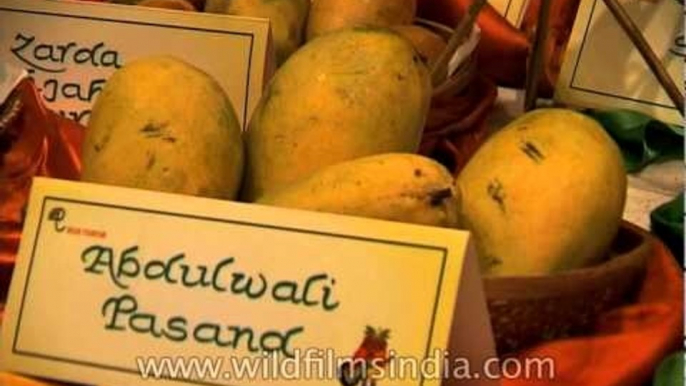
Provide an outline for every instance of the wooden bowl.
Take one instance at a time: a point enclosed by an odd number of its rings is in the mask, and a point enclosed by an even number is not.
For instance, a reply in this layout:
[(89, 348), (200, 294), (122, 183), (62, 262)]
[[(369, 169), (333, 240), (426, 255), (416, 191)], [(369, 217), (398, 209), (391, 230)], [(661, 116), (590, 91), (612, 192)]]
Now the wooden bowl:
[(646, 232), (627, 222), (623, 222), (606, 261), (596, 266), (575, 270), (553, 275), (525, 277), (493, 277), (484, 279), (484, 286), (498, 353), (504, 355), (545, 341), (590, 333), (600, 313), (629, 302), (633, 299), (645, 274), (646, 261), (651, 252), (651, 240)]

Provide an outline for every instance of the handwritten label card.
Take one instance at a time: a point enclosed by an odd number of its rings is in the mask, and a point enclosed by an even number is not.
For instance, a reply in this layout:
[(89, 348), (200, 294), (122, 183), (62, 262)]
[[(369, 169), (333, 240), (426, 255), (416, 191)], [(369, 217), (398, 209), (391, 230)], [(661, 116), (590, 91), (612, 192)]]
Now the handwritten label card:
[[(377, 358), (379, 368), (388, 371), (377, 385), (440, 385), (441, 371), (435, 379), (422, 373), (401, 373), (394, 360), (400, 359), (420, 361), (450, 348), (453, 354), (473, 361), (474, 367), (493, 354), (493, 342), (476, 262), (472, 254), (467, 233), (461, 231), (372, 220), (47, 179), (35, 179), (0, 340), (0, 366), (14, 372), (86, 384), (139, 385), (145, 372), (149, 384), (246, 385), (361, 385), (356, 365), (345, 364), (352, 358)], [(153, 378), (152, 367), (165, 359), (209, 361), (221, 367), (212, 373), (165, 374), (173, 379)], [(259, 366), (257, 373), (238, 373), (239, 366), (247, 366)], [(478, 380), (469, 385), (495, 385), (494, 381)], [(286, 359), (299, 368), (281, 367)], [(341, 373), (351, 376), (342, 382)]]
[(130, 60), (140, 57), (162, 54), (174, 56), (186, 61), (212, 75), (226, 91), (244, 128), (260, 97), (270, 69), (269, 22), (265, 19), (236, 18), (228, 16), (99, 3), (40, 0), (3, 0), (0, 4), (0, 48), (3, 60), (25, 68), (33, 78), (50, 108), (83, 124), (87, 123), (91, 106), (111, 73)]
[[(640, 111), (670, 123), (682, 124), (681, 115), (624, 31), (601, 0), (582, 0), (557, 85), (555, 99), (571, 105), (606, 109), (625, 108)], [(684, 40), (684, 7), (678, 0), (645, 1), (623, 0), (621, 3), (647, 40), (681, 90), (684, 84), (684, 59), (686, 55)]]

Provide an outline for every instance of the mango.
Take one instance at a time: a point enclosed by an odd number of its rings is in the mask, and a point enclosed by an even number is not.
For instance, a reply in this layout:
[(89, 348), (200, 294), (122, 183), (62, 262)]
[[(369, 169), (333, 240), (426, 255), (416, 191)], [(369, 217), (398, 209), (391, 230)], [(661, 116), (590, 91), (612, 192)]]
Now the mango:
[(111, 75), (94, 104), (83, 144), (83, 163), (82, 180), (91, 182), (160, 191), (234, 200), (240, 187), (244, 162), (244, 153), (240, 125), (233, 107), (225, 92), (210, 75), (178, 59), (166, 56), (154, 56), (131, 61)]
[(361, 1), (339, 0), (317, 0), (313, 2), (307, 25), (307, 41), (311, 40), (320, 35), (337, 30), (359, 26), (366, 26), (389, 27), (395, 25), (412, 24), (417, 10), (417, 0), (369, 0)]
[(268, 18), (271, 23), (277, 66), (279, 66), (295, 51), (304, 43), (306, 23), (310, 8), (310, 0), (207, 0), (205, 4), (205, 11), (209, 12), (251, 17)]
[(364, 156), (393, 152), (413, 153), (417, 151), (430, 102), (431, 88), (428, 72), (415, 50), (407, 40), (389, 30), (381, 29), (358, 28), (331, 33), (305, 45), (290, 58), (277, 72), (266, 89), (252, 117), (246, 134), (247, 160), (246, 176), (242, 197), (250, 202), (266, 192), (282, 188), (326, 166)]
[(461, 194), (460, 225), (473, 233), (483, 273), (492, 276), (545, 275), (593, 265), (605, 257), (619, 228), (626, 198), (627, 178), (620, 152), (616, 144), (596, 121), (572, 110), (558, 109), (540, 109), (523, 115), (493, 135), (475, 154), (458, 176), (457, 185)]
[(258, 200), (258, 204), (355, 216), (441, 227), (456, 227), (459, 197), (454, 185), (454, 178), (444, 166), (431, 159), (419, 155), (398, 153), (392, 153), (365, 157), (333, 165), (322, 169), (314, 174), (275, 193), (267, 194)]

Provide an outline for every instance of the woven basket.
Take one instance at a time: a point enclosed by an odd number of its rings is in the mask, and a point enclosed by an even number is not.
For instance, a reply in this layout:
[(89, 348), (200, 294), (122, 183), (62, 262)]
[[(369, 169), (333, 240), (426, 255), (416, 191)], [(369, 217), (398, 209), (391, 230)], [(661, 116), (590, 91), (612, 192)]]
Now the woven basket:
[[(496, 99), (497, 91), (495, 84), (478, 74), (477, 68), (476, 49), (479, 43), (479, 30), (476, 26), (469, 39), (474, 45), (468, 44), (462, 47), (472, 47), (472, 50), (464, 49), (466, 57), (450, 76), (433, 90), (431, 105), (423, 133), (420, 154), (433, 158), (441, 163), (457, 175), (471, 157), (486, 139), (489, 133), (484, 123)], [(452, 28), (429, 20), (417, 19), (415, 23), (432, 31), (447, 40), (452, 34)]]
[(640, 285), (645, 274), (646, 261), (651, 252), (650, 240), (646, 232), (624, 221), (621, 227), (607, 259), (597, 266), (570, 271), (554, 275), (529, 277), (496, 277), (483, 279), (498, 355), (505, 355), (544, 341), (590, 333), (600, 314), (610, 309), (631, 301)]
[[(451, 76), (438, 86), (434, 88), (433, 94), (435, 98), (448, 94), (453, 94), (458, 93), (463, 90), (473, 79), (476, 73), (476, 62), (473, 50), (455, 71)], [(435, 22), (421, 18), (417, 18), (414, 23), (431, 31), (442, 37), (446, 42), (451, 37), (453, 30), (448, 26)], [(470, 39), (478, 39), (479, 34), (478, 27), (471, 34)]]

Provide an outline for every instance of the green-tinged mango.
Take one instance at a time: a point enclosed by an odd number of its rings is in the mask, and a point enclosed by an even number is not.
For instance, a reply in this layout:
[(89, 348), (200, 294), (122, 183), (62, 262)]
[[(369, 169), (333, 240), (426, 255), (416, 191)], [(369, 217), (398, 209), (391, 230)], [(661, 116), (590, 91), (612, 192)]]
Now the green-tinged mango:
[(605, 257), (620, 225), (626, 196), (627, 178), (620, 152), (616, 144), (596, 121), (572, 110), (558, 109), (540, 109), (523, 115), (495, 134), (480, 148), (458, 176), (457, 183), (461, 193), (461, 226), (472, 231), (484, 274), (505, 276), (549, 274), (591, 265)]
[(408, 41), (390, 30), (361, 28), (331, 33), (307, 44), (293, 55), (277, 72), (267, 88), (252, 117), (246, 136), (248, 159), (243, 198), (250, 201), (269, 191), (280, 189), (326, 166), (364, 156), (392, 152), (417, 152), (430, 101), (431, 88), (427, 69), (414, 49)]
[(426, 157), (411, 154), (393, 153), (365, 157), (341, 163), (324, 168), (312, 175), (277, 192), (263, 196), (257, 203), (274, 206), (349, 215), (433, 226), (453, 227), (457, 225), (458, 196), (452, 176), (444, 166)]
[(329, 32), (359, 26), (366, 26), (389, 27), (395, 25), (412, 24), (417, 10), (417, 0), (369, 0), (361, 1), (339, 0), (317, 0), (313, 2), (307, 25), (307, 41)]
[(231, 103), (220, 85), (208, 74), (178, 59), (165, 56), (157, 56), (134, 60), (115, 72), (110, 78), (94, 104), (83, 144), (83, 168), (82, 177), (84, 181), (215, 198), (235, 199), (240, 186), (244, 162), (244, 154), (240, 126)]
[(310, 0), (206, 0), (205, 7), (205, 12), (221, 13), (240, 16), (267, 18), (271, 22), (277, 65), (281, 65), (287, 58), (301, 46), (304, 41), (305, 35), (306, 23), (310, 8)]

